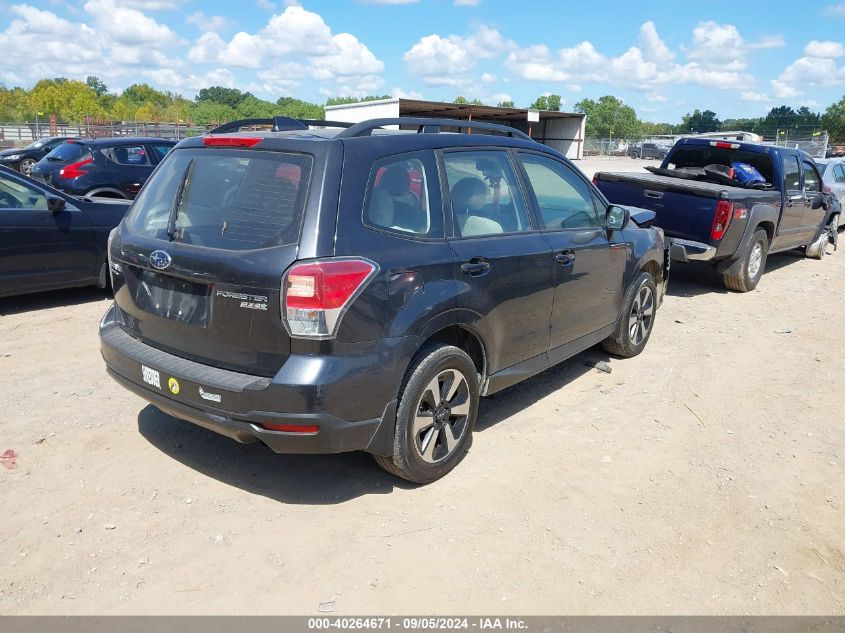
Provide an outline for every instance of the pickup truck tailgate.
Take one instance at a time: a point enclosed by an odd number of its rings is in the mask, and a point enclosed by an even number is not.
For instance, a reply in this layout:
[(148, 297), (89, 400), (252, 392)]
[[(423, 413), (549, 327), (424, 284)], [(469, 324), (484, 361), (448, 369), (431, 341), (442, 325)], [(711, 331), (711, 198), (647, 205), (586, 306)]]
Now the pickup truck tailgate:
[(654, 211), (657, 215), (654, 224), (663, 228), (666, 236), (704, 242), (709, 242), (717, 204), (725, 188), (717, 185), (650, 174), (601, 172), (596, 174), (594, 181), (611, 203), (644, 208)]

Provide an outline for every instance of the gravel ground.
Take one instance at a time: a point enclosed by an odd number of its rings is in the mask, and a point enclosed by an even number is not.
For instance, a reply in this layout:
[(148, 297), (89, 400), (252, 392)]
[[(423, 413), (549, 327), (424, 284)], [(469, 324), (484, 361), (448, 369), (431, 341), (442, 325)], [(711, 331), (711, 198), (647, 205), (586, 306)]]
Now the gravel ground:
[[(845, 382), (845, 358), (841, 350), (845, 304), (845, 256), (841, 252), (818, 263), (791, 253), (772, 257), (758, 290), (744, 295), (725, 292), (717, 278), (677, 266), (647, 350), (634, 360), (609, 359), (598, 347), (483, 402), (473, 450), (451, 475), (427, 487), (410, 486), (380, 471), (368, 455), (278, 456), (259, 445), (242, 445), (164, 415), (107, 378), (98, 349), (96, 327), (110, 300), (93, 289), (0, 300), (0, 453), (12, 448), (17, 459), (0, 458), (0, 495), (4, 509), (0, 540), (0, 614), (315, 614), (320, 610), (342, 614), (412, 613), (417, 614), (816, 614), (845, 613), (845, 429), (840, 388)], [(598, 359), (610, 362), (611, 375), (585, 366)]]

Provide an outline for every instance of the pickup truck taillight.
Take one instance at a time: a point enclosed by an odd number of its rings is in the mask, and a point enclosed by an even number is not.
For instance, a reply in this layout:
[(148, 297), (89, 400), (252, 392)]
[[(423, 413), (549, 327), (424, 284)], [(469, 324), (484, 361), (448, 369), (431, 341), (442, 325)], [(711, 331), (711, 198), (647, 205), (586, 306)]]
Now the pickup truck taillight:
[(295, 264), (285, 275), (282, 291), (282, 313), (291, 336), (309, 338), (330, 338), (334, 336), (343, 313), (364, 288), (377, 271), (376, 263), (361, 258), (319, 260)]
[(725, 200), (720, 200), (717, 204), (711, 232), (711, 240), (721, 240), (724, 236), (728, 228), (733, 212), (733, 204)]

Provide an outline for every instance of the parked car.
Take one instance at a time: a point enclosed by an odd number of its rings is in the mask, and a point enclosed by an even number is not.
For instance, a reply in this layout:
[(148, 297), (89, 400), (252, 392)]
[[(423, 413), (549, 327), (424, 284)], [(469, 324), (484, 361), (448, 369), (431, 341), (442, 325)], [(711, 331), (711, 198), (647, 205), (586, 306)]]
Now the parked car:
[(155, 167), (176, 144), (174, 140), (155, 138), (121, 138), (69, 141), (61, 145), (36, 164), (32, 170), (32, 177), (76, 196), (133, 199)]
[(94, 202), (75, 198), (41, 183), (32, 180), (8, 168), (0, 167), (0, 297), (71, 287), (92, 285), (105, 288), (108, 282), (106, 249), (109, 232), (120, 222), (129, 206), (128, 202), (119, 200)]
[[(364, 122), (342, 130), (315, 131), (294, 120), (276, 120), (277, 132), (218, 134), (183, 140), (153, 175), (114, 234), (110, 252), (115, 301), (100, 324), (101, 349), (109, 372), (118, 382), (170, 414), (243, 442), (260, 441), (279, 453), (371, 452), (384, 469), (414, 482), (431, 482), (453, 469), (469, 448), (480, 396), (495, 393), (601, 342), (612, 353), (626, 358), (641, 353), (649, 338), (668, 275), (668, 259), (661, 230), (637, 225), (653, 217), (608, 204), (601, 193), (560, 153), (507, 126), (452, 120), (400, 118)], [(471, 124), (473, 134), (439, 134), (440, 126), (465, 129)], [(420, 134), (376, 129), (388, 125), (413, 126)]]
[[(834, 194), (841, 204), (845, 199), (845, 158), (826, 158), (815, 161), (822, 176), (822, 184), (825, 190)], [(839, 228), (845, 226), (845, 214), (839, 214)]]
[(14, 148), (0, 151), (0, 166), (6, 167), (17, 170), (25, 175), (30, 175), (34, 165), (48, 154), (70, 138), (71, 137), (51, 137), (38, 140), (30, 144), (23, 148)]
[(667, 155), (671, 147), (669, 147), (652, 143), (641, 143), (643, 144), (631, 146), (628, 150), (628, 156), (635, 159), (646, 158), (651, 158), (663, 160)]
[[(823, 191), (820, 174), (812, 158), (800, 150), (745, 143), (699, 139), (682, 139), (672, 149), (659, 168), (648, 168), (652, 174), (598, 172), (593, 180), (611, 203), (638, 206), (656, 211), (656, 222), (672, 242), (672, 257), (680, 261), (710, 262), (722, 276), (727, 288), (742, 292), (753, 290), (762, 276), (768, 254), (803, 247), (807, 256), (819, 259), (825, 254), (827, 244), (841, 214), (841, 206), (833, 195)], [(739, 179), (748, 180), (743, 186)]]

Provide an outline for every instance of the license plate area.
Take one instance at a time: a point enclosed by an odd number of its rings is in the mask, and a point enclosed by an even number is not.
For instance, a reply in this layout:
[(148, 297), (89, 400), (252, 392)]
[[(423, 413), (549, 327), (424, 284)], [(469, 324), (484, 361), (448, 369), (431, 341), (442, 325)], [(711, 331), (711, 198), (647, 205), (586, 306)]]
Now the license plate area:
[(200, 327), (207, 327), (209, 318), (210, 286), (191, 282), (145, 270), (140, 270), (134, 299), (138, 308), (156, 316)]

